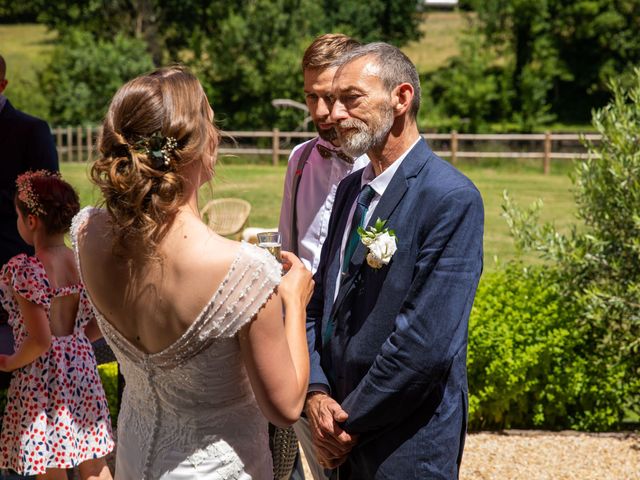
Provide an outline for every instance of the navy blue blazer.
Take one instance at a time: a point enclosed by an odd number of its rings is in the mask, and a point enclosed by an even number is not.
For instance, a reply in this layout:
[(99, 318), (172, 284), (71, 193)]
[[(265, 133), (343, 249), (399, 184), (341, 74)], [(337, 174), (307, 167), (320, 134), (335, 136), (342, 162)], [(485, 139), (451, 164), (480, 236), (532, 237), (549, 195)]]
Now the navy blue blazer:
[(340, 248), (349, 212), (360, 190), (362, 169), (345, 178), (338, 187), (327, 238), (323, 246), (319, 267), (314, 279), (317, 284), (307, 310), (307, 331), (311, 361), (310, 384), (325, 384), (349, 416), (342, 428), (361, 437), (340, 471), (340, 479), (457, 479), (466, 430), (468, 398), (466, 367), (468, 320), (482, 268), (484, 211), (480, 193), (469, 179), (433, 153), (421, 139), (403, 160), (373, 213), (370, 225), (378, 218), (388, 221), (387, 227), (396, 231), (398, 249), (388, 265), (375, 271), (365, 261), (366, 246), (359, 244), (341, 281), (335, 303), (334, 296), (340, 261)]
[(17, 217), (14, 206), (15, 182), (17, 176), (25, 171), (43, 169), (58, 171), (58, 156), (49, 126), (45, 121), (28, 115), (14, 108), (8, 100), (0, 113), (0, 266), (7, 262), (10, 258), (19, 253), (33, 254), (33, 250), (19, 237), (16, 226)]

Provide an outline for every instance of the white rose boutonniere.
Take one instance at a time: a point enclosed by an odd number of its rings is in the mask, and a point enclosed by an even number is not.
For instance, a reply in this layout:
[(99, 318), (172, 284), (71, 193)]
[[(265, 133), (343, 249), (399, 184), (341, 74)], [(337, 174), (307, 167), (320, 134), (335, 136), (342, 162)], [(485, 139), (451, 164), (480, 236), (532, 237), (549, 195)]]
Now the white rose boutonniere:
[(359, 226), (358, 233), (362, 242), (369, 250), (366, 257), (367, 262), (369, 266), (375, 269), (379, 269), (388, 264), (397, 249), (395, 232), (384, 227), (388, 221), (378, 218), (375, 225), (365, 229)]

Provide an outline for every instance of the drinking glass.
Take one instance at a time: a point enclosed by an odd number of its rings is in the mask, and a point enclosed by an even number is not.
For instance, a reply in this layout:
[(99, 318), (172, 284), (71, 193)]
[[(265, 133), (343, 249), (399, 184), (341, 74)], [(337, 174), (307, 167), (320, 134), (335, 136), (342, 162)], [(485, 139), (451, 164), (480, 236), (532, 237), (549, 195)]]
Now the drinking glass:
[(282, 261), (281, 256), (281, 236), (279, 232), (261, 232), (257, 234), (258, 246), (266, 249), (280, 262)]

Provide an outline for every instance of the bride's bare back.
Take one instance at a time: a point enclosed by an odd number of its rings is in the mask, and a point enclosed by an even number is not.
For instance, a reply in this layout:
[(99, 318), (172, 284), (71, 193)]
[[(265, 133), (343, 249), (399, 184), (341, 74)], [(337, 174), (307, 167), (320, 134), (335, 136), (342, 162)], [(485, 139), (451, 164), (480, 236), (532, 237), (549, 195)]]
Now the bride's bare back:
[(130, 260), (114, 255), (108, 213), (101, 211), (94, 215), (80, 233), (79, 242), (83, 278), (95, 306), (112, 325), (128, 340), (139, 349), (147, 353), (156, 353), (162, 351), (181, 337), (202, 311), (227, 274), (240, 247), (239, 243), (218, 236), (194, 217), (179, 216), (158, 248), (158, 260), (143, 261), (144, 252), (129, 251)]

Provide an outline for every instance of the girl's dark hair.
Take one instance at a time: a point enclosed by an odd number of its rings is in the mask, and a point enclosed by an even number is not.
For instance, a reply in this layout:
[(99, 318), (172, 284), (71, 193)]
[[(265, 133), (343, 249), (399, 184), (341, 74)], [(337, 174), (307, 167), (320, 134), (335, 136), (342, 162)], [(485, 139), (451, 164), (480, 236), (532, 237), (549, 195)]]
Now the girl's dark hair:
[(80, 208), (79, 198), (73, 187), (56, 174), (35, 172), (23, 177), (29, 184), (30, 195), (23, 199), (19, 188), (15, 198), (15, 203), (24, 216), (35, 215), (44, 223), (47, 233), (52, 234), (66, 233), (70, 228), (72, 219), (78, 212)]

